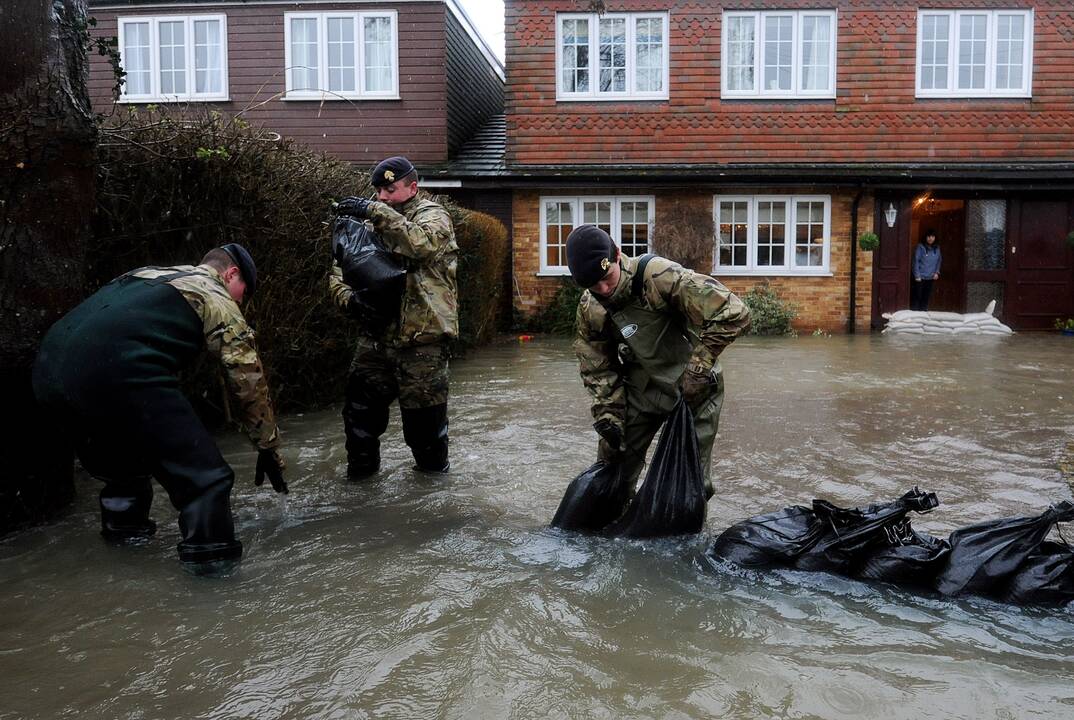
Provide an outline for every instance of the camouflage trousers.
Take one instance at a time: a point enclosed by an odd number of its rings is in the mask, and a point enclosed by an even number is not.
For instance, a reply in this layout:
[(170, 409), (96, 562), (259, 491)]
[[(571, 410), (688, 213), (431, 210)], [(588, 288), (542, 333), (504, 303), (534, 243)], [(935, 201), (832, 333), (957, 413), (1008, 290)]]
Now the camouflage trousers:
[(423, 408), (445, 404), (448, 400), (449, 382), (448, 364), (449, 352), (445, 345), (435, 344), (396, 349), (362, 336), (358, 341), (349, 372), (349, 385), (359, 385), (363, 387), (361, 393), (383, 405), (388, 405), (397, 398), (402, 409)]

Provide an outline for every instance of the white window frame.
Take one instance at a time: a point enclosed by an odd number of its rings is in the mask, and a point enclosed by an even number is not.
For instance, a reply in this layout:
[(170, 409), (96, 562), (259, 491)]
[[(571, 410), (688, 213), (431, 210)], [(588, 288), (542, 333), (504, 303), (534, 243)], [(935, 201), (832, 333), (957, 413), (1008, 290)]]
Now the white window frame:
[[(917, 19), (915, 71), (915, 96), (919, 98), (949, 98), (1032, 97), (1033, 46), (1035, 13), (1032, 9), (1013, 8), (1009, 9), (967, 9), (958, 10), (918, 10)], [(983, 15), (987, 16), (986, 33), (985, 87), (981, 89), (961, 89), (957, 87), (960, 18), (965, 15)], [(1014, 89), (995, 89), (998, 30), (998, 18), (1002, 15), (1019, 15), (1025, 18), (1025, 36), (1023, 44), (1023, 87)], [(922, 87), (922, 71), (924, 18), (930, 16), (945, 16), (949, 19), (948, 40), (947, 88), (927, 89)]]
[[(831, 195), (714, 195), (713, 200), (713, 275), (730, 276), (831, 276), (830, 264), (831, 246)], [(746, 266), (721, 265), (719, 253), (720, 202), (748, 202), (747, 237), (747, 262)], [(767, 201), (787, 202), (784, 238), (784, 263), (779, 266), (758, 266), (756, 261), (758, 241), (758, 203)], [(818, 266), (798, 265), (795, 251), (798, 202), (824, 202), (823, 216), (824, 240), (822, 264)]]
[[(616, 12), (599, 15), (595, 13), (556, 13), (555, 49), (556, 97), (557, 101), (645, 101), (669, 99), (670, 66), (670, 44), (671, 40), (670, 17), (669, 12), (635, 12), (625, 13)], [(599, 90), (599, 20), (612, 19), (626, 18), (626, 92), (603, 92)], [(636, 21), (643, 19), (662, 19), (664, 28), (662, 92), (642, 92), (634, 90), (636, 79), (635, 71), (637, 49), (636, 30)], [(562, 61), (562, 29), (564, 20), (585, 19), (589, 21), (589, 66), (590, 89), (585, 92), (568, 92), (563, 88)]]
[[(149, 27), (150, 69), (150, 93), (134, 95), (127, 92), (126, 82), (121, 88), (119, 103), (176, 102), (216, 102), (229, 100), (227, 15), (223, 14), (192, 15), (126, 16), (117, 18), (117, 32), (121, 66), (125, 67), (126, 27), (132, 24), (147, 23)], [(221, 91), (216, 93), (198, 93), (193, 90), (195, 86), (195, 70), (194, 25), (195, 21), (219, 21), (221, 42)], [(185, 68), (187, 80), (187, 93), (165, 95), (161, 93), (159, 22), (184, 22)]]
[(650, 229), (648, 246), (645, 252), (652, 252), (653, 232), (655, 213), (655, 195), (631, 195), (613, 196), (599, 195), (567, 196), (558, 195), (539, 197), (540, 231), (539, 243), (540, 263), (538, 276), (564, 276), (570, 274), (567, 265), (548, 265), (547, 260), (547, 232), (548, 224), (545, 211), (547, 203), (560, 203), (569, 204), (575, 221), (573, 227), (577, 227), (584, 223), (582, 216), (583, 203), (594, 202), (607, 202), (611, 204), (610, 222), (612, 230), (610, 234), (614, 242), (619, 246), (622, 226), (622, 203), (627, 202), (648, 202), (648, 224)]
[[(398, 13), (394, 10), (354, 12), (343, 11), (335, 12), (284, 12), (285, 78), (285, 94), (283, 100), (302, 100), (331, 101), (399, 99), (399, 66)], [(355, 91), (334, 91), (327, 89), (328, 61), (327, 23), (329, 19), (352, 19), (354, 29)], [(391, 20), (391, 39), (392, 87), (386, 90), (370, 91), (366, 89), (364, 23), (366, 18), (386, 18)], [(317, 21), (318, 82), (322, 87), (316, 90), (295, 90), (292, 86), (292, 56), (291, 31), (293, 19), (313, 19)]]
[[(832, 99), (836, 98), (836, 68), (838, 33), (838, 12), (834, 10), (729, 11), (723, 12), (721, 30), (721, 98), (734, 99), (790, 99), (811, 98)], [(792, 86), (790, 90), (778, 89), (770, 90), (763, 87), (764, 53), (766, 25), (764, 21), (767, 16), (792, 16)], [(831, 36), (828, 61), (828, 87), (820, 90), (802, 90), (803, 46), (800, 29), (803, 17), (829, 17)], [(753, 17), (755, 30), (753, 63), (754, 75), (754, 86), (752, 90), (730, 90), (727, 71), (729, 19), (736, 17)]]

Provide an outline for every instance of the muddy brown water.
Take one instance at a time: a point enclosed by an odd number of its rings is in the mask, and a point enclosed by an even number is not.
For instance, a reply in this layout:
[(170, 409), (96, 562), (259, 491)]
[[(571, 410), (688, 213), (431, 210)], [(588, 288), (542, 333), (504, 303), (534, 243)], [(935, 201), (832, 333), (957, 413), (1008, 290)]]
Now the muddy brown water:
[(915, 485), (938, 493), (942, 507), (914, 524), (937, 535), (982, 519), (1033, 513), (1072, 494), (1055, 467), (1063, 447), (1074, 434), (1074, 340), (1028, 333), (1009, 338), (851, 336), (740, 340), (724, 354), (728, 394), (712, 466), (717, 488), (702, 535), (670, 542), (612, 541), (568, 535), (545, 528), (569, 479), (591, 462), (595, 447), (585, 394), (566, 340), (504, 343), (477, 351), (453, 365), (452, 474), (437, 480), (413, 474), (395, 414), (386, 439), (384, 470), (376, 481), (356, 486), (341, 481), (345, 460), (338, 408), (283, 419), (292, 495), (282, 498), (252, 486), (254, 455), (236, 433), (220, 440), (240, 479), (232, 500), (247, 556), (233, 577), (212, 580), (187, 576), (174, 558), (175, 515), (159, 491), (153, 514), (161, 530), (145, 547), (111, 547), (98, 538), (94, 481), (82, 478), (74, 511), (56, 523), (0, 541), (0, 718), (1068, 718), (1074, 717), (1074, 610), (1019, 609), (980, 599), (948, 600), (821, 574), (737, 572), (709, 564), (701, 554), (711, 536), (741, 518), (821, 496), (846, 506), (896, 497)]

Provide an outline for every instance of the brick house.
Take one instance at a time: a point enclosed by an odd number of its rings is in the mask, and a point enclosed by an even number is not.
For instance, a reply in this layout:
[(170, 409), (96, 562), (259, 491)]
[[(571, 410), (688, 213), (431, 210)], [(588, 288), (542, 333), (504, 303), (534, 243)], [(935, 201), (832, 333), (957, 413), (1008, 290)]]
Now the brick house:
[[(234, 113), (312, 148), (367, 167), (387, 156), (404, 153), (422, 170), (443, 166), (488, 118), (503, 113), (504, 69), (456, 0), (351, 0), (347, 2), (256, 0), (89, 0), (90, 13), (96, 19), (95, 35), (117, 37), (126, 77), (120, 104), (183, 103)], [(105, 57), (91, 55), (89, 87), (94, 110), (107, 114), (112, 105), (113, 73)]]
[[(694, 269), (712, 273), (739, 294), (766, 280), (800, 306), (799, 330), (861, 331), (882, 324), (881, 313), (908, 307), (912, 251), (927, 227), (938, 230), (945, 261), (930, 309), (976, 312), (995, 297), (1000, 317), (1017, 329), (1047, 328), (1057, 317), (1074, 315), (1074, 200), (1074, 7), (1069, 2), (972, 0), (935, 5), (889, 0), (755, 0), (703, 3), (690, 0), (609, 0), (599, 3), (565, 0), (506, 0), (506, 116), (491, 123), (438, 176), (455, 194), (508, 208), (513, 237), (513, 293), (516, 310), (532, 314), (552, 298), (566, 276), (564, 240), (574, 225), (592, 221), (607, 228), (628, 254), (662, 250), (661, 241), (693, 232), (702, 254)], [(855, 249), (865, 231), (880, 236), (876, 252)]]

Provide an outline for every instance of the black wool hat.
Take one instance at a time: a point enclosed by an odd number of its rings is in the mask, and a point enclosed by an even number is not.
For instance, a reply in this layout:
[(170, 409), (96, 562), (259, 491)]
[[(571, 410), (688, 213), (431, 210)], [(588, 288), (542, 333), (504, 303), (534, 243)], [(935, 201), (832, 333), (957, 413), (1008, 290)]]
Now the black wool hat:
[(567, 263), (573, 278), (578, 285), (589, 288), (601, 281), (607, 274), (612, 263), (616, 261), (616, 246), (608, 234), (600, 228), (591, 224), (575, 227), (568, 236), (566, 243)]
[(241, 245), (237, 243), (230, 243), (219, 248), (229, 255), (235, 264), (239, 269), (246, 286), (245, 298), (248, 298), (253, 295), (257, 284), (257, 273), (255, 264), (249, 252)]
[(415, 168), (407, 158), (400, 156), (395, 156), (386, 159), (377, 164), (371, 175), (371, 184), (376, 188), (387, 186), (415, 172)]

